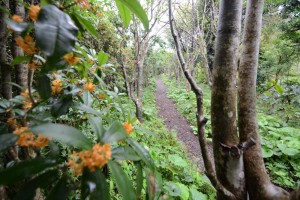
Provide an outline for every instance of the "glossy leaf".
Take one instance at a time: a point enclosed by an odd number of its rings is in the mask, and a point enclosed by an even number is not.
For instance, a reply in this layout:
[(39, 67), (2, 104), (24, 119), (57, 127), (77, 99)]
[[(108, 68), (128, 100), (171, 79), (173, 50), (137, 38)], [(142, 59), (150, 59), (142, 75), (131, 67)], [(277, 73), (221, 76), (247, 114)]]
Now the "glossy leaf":
[(113, 122), (104, 134), (102, 140), (103, 143), (111, 143), (116, 141), (119, 140), (125, 139), (127, 137), (127, 133), (124, 129), (121, 123), (116, 121), (114, 122)]
[(128, 138), (127, 140), (128, 142), (136, 152), (142, 159), (151, 170), (154, 170), (154, 165), (153, 161), (150, 156), (149, 152), (137, 142), (131, 138)]
[(129, 26), (130, 22), (132, 19), (131, 15), (131, 11), (125, 6), (117, 0), (118, 1), (115, 1), (121, 17), (123, 21), (124, 26), (127, 28)]
[(51, 108), (51, 113), (55, 118), (56, 116), (56, 118), (61, 116), (62, 115), (68, 114), (67, 113), (72, 103), (72, 95), (68, 94), (70, 95), (67, 95), (63, 96), (54, 103)]
[(97, 38), (98, 36), (97, 30), (95, 29), (93, 24), (88, 20), (82, 17), (78, 12), (74, 12), (73, 14), (84, 28), (95, 37)]
[(149, 29), (149, 21), (147, 15), (141, 5), (138, 1), (139, 0), (114, 0), (117, 2), (121, 3), (125, 6), (139, 18), (143, 24), (145, 29), (148, 31)]
[(22, 33), (26, 31), (29, 27), (32, 24), (28, 23), (23, 23), (25, 22), (18, 23), (9, 19), (4, 19), (5, 23), (12, 29), (16, 32), (18, 33)]
[(81, 183), (81, 199), (86, 199), (86, 198), (90, 193), (90, 199), (93, 200), (99, 200), (97, 199), (105, 200), (109, 200), (111, 199), (110, 196), (108, 182), (107, 184), (106, 179), (103, 173), (102, 173), (99, 169), (94, 172), (90, 172), (89, 170), (84, 170)]
[(94, 109), (93, 108), (83, 104), (79, 104), (75, 105), (76, 106), (74, 107), (78, 109), (84, 111), (88, 113), (93, 114), (97, 116), (101, 116), (101, 112), (98, 111)]
[(96, 117), (89, 116), (88, 119), (91, 126), (94, 132), (94, 134), (95, 132), (97, 136), (100, 141), (102, 137), (103, 137), (105, 129), (104, 131), (104, 129), (102, 125), (102, 120), (100, 118)]
[(138, 155), (137, 154), (131, 147), (127, 146), (121, 146), (114, 148), (112, 151), (112, 157), (117, 160), (126, 160), (137, 161), (141, 160), (140, 156)]
[(71, 190), (70, 186), (68, 184), (68, 180), (67, 176), (63, 176), (57, 183), (49, 194), (48, 196), (47, 194), (46, 200), (66, 200)]
[(114, 161), (109, 161), (108, 164), (109, 168), (117, 186), (118, 190), (123, 197), (123, 199), (136, 199), (136, 197), (132, 184), (127, 175), (119, 165)]
[(136, 193), (137, 197), (140, 197), (143, 186), (143, 173), (142, 166), (140, 162), (135, 162), (135, 165), (137, 169), (136, 176)]
[(36, 158), (34, 159), (25, 161), (18, 163), (15, 165), (11, 167), (4, 170), (0, 171), (0, 185), (9, 185), (30, 177), (45, 170), (58, 164), (55, 160), (43, 158)]
[(74, 25), (70, 17), (62, 11), (57, 8), (56, 6), (52, 5), (45, 5), (41, 10), (37, 21), (35, 24), (35, 33), (38, 46), (52, 62), (56, 62), (63, 56), (68, 53), (72, 51), (76, 41), (77, 37), (78, 28)]
[(45, 100), (51, 97), (52, 92), (51, 87), (51, 82), (49, 77), (45, 74), (42, 75), (37, 78), (37, 83), (36, 88), (40, 96), (43, 100)]
[(0, 152), (4, 150), (13, 145), (14, 145), (18, 138), (16, 135), (10, 134), (1, 134), (0, 137)]
[(36, 193), (36, 189), (39, 188), (45, 188), (52, 184), (57, 178), (58, 176), (58, 170), (52, 170), (40, 175), (29, 182), (21, 189), (13, 199), (16, 200), (33, 200)]
[(98, 55), (98, 65), (101, 66), (105, 64), (108, 60), (109, 58), (108, 54), (107, 54), (103, 52), (99, 52)]
[(60, 124), (56, 124), (46, 123), (48, 124), (44, 124), (31, 128), (31, 130), (35, 135), (41, 134), (45, 136), (49, 137), (54, 140), (58, 141), (64, 144), (84, 149), (90, 149), (92, 146), (91, 142), (78, 130), (73, 127), (65, 125)]

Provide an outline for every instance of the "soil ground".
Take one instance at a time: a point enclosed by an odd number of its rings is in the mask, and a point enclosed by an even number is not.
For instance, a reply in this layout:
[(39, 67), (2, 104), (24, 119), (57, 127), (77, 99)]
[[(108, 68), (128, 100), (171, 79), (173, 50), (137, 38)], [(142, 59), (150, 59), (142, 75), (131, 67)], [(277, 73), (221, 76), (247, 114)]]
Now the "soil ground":
[[(187, 120), (183, 116), (179, 114), (173, 101), (167, 97), (166, 93), (168, 88), (162, 81), (160, 78), (156, 82), (156, 94), (155, 92), (156, 100), (156, 104), (158, 108), (158, 115), (164, 120), (165, 124), (169, 130), (176, 130), (178, 140), (182, 142), (186, 148), (189, 157), (197, 166), (202, 174), (204, 171), (204, 166), (199, 143), (198, 138), (193, 132)], [(209, 151), (212, 156), (212, 146), (213, 145), (209, 144)]]

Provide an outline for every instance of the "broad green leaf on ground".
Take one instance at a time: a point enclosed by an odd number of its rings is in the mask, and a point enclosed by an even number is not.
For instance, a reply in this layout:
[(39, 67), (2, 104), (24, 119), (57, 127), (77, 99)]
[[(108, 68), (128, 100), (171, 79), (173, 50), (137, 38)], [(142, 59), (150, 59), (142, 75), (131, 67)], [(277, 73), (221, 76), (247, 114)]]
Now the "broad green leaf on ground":
[(119, 164), (114, 161), (109, 161), (108, 164), (108, 166), (114, 179), (117, 186), (118, 190), (123, 197), (123, 199), (130, 200), (136, 199), (136, 196), (131, 182), (127, 175), (119, 165)]
[(16, 200), (30, 200), (34, 199), (36, 193), (36, 189), (39, 188), (45, 188), (50, 186), (56, 180), (59, 175), (58, 174), (58, 170), (55, 169), (47, 172), (41, 175), (40, 175), (29, 182), (21, 189), (13, 199)]
[(128, 142), (136, 152), (142, 159), (148, 167), (152, 170), (154, 170), (155, 166), (154, 168), (154, 163), (150, 156), (149, 152), (137, 142), (134, 140), (130, 138), (127, 139)]
[(71, 190), (70, 186), (68, 184), (68, 179), (66, 175), (61, 178), (50, 192), (48, 196), (47, 194), (46, 200), (66, 200)]
[(17, 136), (9, 133), (10, 134), (1, 134), (0, 137), (0, 152), (13, 145), (14, 145), (18, 138)]
[(273, 156), (273, 150), (267, 148), (263, 146), (262, 147), (262, 154), (264, 158), (268, 158)]
[(131, 147), (127, 146), (121, 146), (117, 147), (113, 149), (112, 150), (112, 157), (117, 160), (126, 160), (137, 161), (141, 160), (141, 157), (137, 155), (137, 154)]
[(77, 12), (73, 12), (74, 15), (80, 23), (82, 27), (83, 27), (96, 38), (98, 38), (99, 34), (98, 36), (97, 30), (93, 27), (95, 26), (91, 23), (92, 22), (84, 18), (80, 15), (81, 14)]
[(183, 159), (179, 156), (175, 154), (171, 154), (173, 155), (169, 155), (168, 157), (171, 162), (175, 165), (180, 167), (184, 167), (183, 168), (189, 165), (188, 164), (184, 159)]
[(0, 171), (0, 185), (9, 185), (30, 177), (34, 175), (52, 167), (58, 164), (56, 160), (43, 158), (39, 157), (41, 158), (36, 158), (34, 159), (21, 162), (11, 167), (4, 170)]
[(125, 139), (127, 137), (127, 133), (124, 129), (122, 124), (120, 122), (116, 121), (112, 123), (104, 134), (102, 140), (100, 140), (104, 143), (111, 143), (120, 140)]
[(118, 9), (119, 11), (119, 13), (123, 21), (124, 26), (127, 28), (129, 25), (132, 18), (131, 15), (131, 11), (125, 6), (117, 0), (116, 2), (115, 0)]
[(208, 199), (207, 195), (204, 194), (200, 192), (193, 188), (191, 188), (190, 191), (191, 200), (208, 200)]
[(105, 64), (108, 60), (109, 59), (109, 55), (101, 51), (102, 52), (99, 52), (97, 56), (98, 58), (98, 65), (101, 66)]
[(145, 29), (148, 31), (149, 29), (149, 21), (146, 13), (139, 2), (136, 0), (115, 0), (115, 2), (118, 2), (124, 5), (125, 6), (140, 19), (143, 24)]
[(68, 53), (72, 51), (76, 41), (77, 37), (78, 28), (74, 25), (70, 17), (62, 11), (57, 8), (56, 6), (52, 5), (45, 5), (41, 10), (37, 21), (35, 24), (35, 33), (38, 47), (43, 51), (48, 58), (54, 62), (58, 61), (61, 57)]
[(73, 127), (65, 125), (48, 123), (49, 124), (44, 124), (31, 128), (31, 130), (35, 135), (41, 134), (55, 140), (67, 145), (70, 145), (75, 147), (84, 149), (88, 149), (92, 148), (92, 144), (89, 139), (84, 136), (83, 133)]

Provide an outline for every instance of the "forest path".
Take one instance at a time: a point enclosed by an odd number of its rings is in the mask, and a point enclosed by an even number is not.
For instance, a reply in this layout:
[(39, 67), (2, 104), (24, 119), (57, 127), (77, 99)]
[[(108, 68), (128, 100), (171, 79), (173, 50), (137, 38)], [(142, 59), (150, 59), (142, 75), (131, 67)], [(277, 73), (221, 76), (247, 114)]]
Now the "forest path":
[[(186, 149), (191, 160), (193, 160), (199, 169), (203, 174), (204, 170), (204, 166), (199, 143), (198, 138), (193, 132), (187, 120), (181, 115), (177, 111), (175, 103), (170, 99), (168, 98), (166, 93), (168, 88), (162, 81), (161, 79), (157, 79), (156, 84), (156, 91), (155, 95), (156, 99), (156, 104), (158, 108), (158, 115), (163, 119), (165, 124), (169, 130), (175, 130), (177, 134), (177, 138), (183, 143)], [(209, 151), (212, 156), (212, 146), (213, 145), (209, 144)]]

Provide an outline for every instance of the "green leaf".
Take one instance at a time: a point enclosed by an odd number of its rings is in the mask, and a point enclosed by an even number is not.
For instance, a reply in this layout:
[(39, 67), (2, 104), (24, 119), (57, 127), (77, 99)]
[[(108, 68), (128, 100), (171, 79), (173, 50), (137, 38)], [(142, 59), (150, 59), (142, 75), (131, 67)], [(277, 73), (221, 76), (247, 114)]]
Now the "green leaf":
[(136, 152), (142, 159), (151, 170), (153, 171), (155, 167), (153, 161), (150, 156), (149, 152), (144, 148), (137, 142), (131, 138), (128, 138), (127, 141), (133, 148)]
[(108, 60), (109, 59), (109, 55), (101, 51), (102, 52), (99, 52), (97, 56), (98, 58), (98, 65), (101, 66), (105, 64)]
[(39, 157), (34, 159), (25, 161), (18, 163), (15, 165), (2, 171), (0, 171), (0, 185), (9, 185), (30, 177), (45, 170), (58, 164), (55, 160), (43, 158)]
[(118, 190), (123, 197), (123, 199), (133, 200), (137, 198), (136, 197), (132, 184), (127, 175), (119, 165), (114, 161), (109, 161), (108, 164), (109, 168), (117, 186)]
[(45, 74), (42, 75), (37, 78), (37, 83), (36, 88), (40, 96), (43, 100), (45, 100), (51, 97), (52, 92), (51, 87), (51, 82), (49, 77)]
[(284, 90), (280, 85), (276, 85), (274, 86), (277, 92), (281, 94), (285, 91)]
[(131, 147), (127, 146), (121, 146), (114, 148), (112, 151), (112, 157), (117, 160), (126, 160), (137, 161), (141, 160), (140, 156), (137, 155), (137, 154)]
[(11, 64), (12, 66), (20, 64), (24, 62), (26, 62), (30, 61), (30, 56), (17, 56), (12, 60)]
[(65, 95), (63, 96), (54, 103), (51, 108), (51, 114), (56, 118), (61, 117), (59, 116), (67, 114), (72, 103), (72, 95), (68, 94), (70, 95)]
[(76, 106), (74, 107), (78, 109), (84, 111), (88, 113), (93, 114), (97, 116), (101, 116), (102, 115), (101, 112), (98, 111), (94, 109), (93, 108), (83, 104), (79, 104), (75, 105)]
[(47, 172), (35, 178), (26, 184), (17, 194), (13, 199), (16, 200), (33, 200), (36, 194), (36, 189), (39, 188), (45, 188), (52, 184), (56, 180), (59, 175), (58, 174), (58, 170), (55, 169)]
[(193, 188), (191, 188), (190, 191), (191, 200), (208, 200), (208, 199), (207, 195), (204, 194), (200, 192)]
[(0, 152), (4, 150), (13, 145), (14, 145), (18, 138), (16, 135), (10, 134), (1, 134), (0, 137)]
[(28, 23), (23, 23), (25, 22), (18, 23), (9, 19), (4, 19), (5, 23), (12, 29), (16, 32), (18, 33), (22, 33), (26, 31), (30, 26), (32, 24)]
[(141, 196), (141, 192), (143, 187), (143, 172), (141, 162), (135, 162), (135, 165), (137, 169), (136, 176), (136, 194), (138, 198)]
[(123, 21), (124, 26), (127, 28), (129, 26), (130, 22), (132, 19), (131, 15), (131, 11), (121, 3), (119, 1), (115, 1), (121, 17)]
[(116, 121), (114, 122), (113, 122), (104, 134), (102, 140), (103, 143), (107, 143), (116, 142), (114, 141), (125, 139), (127, 137), (127, 133), (124, 129), (121, 123)]
[(90, 107), (91, 107), (93, 100), (91, 96), (91, 93), (89, 91), (85, 90), (84, 89), (83, 95), (82, 93), (83, 99), (84, 104)]
[(188, 200), (189, 198), (189, 188), (183, 184), (178, 182), (175, 184), (180, 188), (181, 192), (180, 197), (182, 200)]
[(53, 5), (45, 5), (41, 10), (37, 21), (35, 24), (35, 33), (38, 47), (44, 52), (47, 57), (48, 55), (48, 61), (54, 63), (60, 59), (64, 55), (72, 51), (76, 41), (77, 37), (78, 28), (74, 25), (69, 16), (55, 6)]
[(94, 172), (90, 172), (89, 170), (85, 169), (82, 177), (81, 186), (81, 199), (86, 199), (86, 197), (90, 194), (91, 194), (90, 197), (91, 200), (100, 200), (98, 199), (105, 200), (111, 200), (110, 195), (108, 183), (107, 184), (106, 179), (104, 175), (99, 169)]
[(273, 156), (273, 150), (270, 149), (263, 146), (262, 147), (262, 152), (263, 158), (268, 158)]
[(66, 200), (71, 190), (70, 186), (68, 184), (68, 179), (66, 175), (64, 175), (58, 182), (51, 191), (49, 195), (46, 198), (46, 200)]
[(148, 31), (149, 29), (149, 21), (147, 15), (141, 5), (137, 0), (115, 0), (115, 2), (118, 2), (124, 5), (125, 6), (139, 18), (143, 24), (145, 29)]
[(78, 130), (73, 127), (65, 125), (48, 123), (49, 124), (44, 124), (31, 128), (31, 130), (35, 135), (41, 134), (45, 136), (49, 137), (54, 140), (56, 140), (67, 145), (69, 145), (80, 148), (84, 149), (88, 149), (92, 148), (92, 143)]
[(97, 117), (95, 117), (89, 116), (88, 118), (89, 122), (92, 127), (93, 131), (97, 134), (99, 140), (101, 141), (102, 136), (103, 137), (105, 129), (104, 131), (104, 129), (102, 125), (102, 119), (101, 119)]
[(96, 29), (95, 29), (93, 24), (88, 20), (84, 18), (77, 12), (73, 12), (74, 15), (83, 27), (88, 31), (96, 38), (98, 38), (99, 35), (98, 34)]
[(184, 168), (188, 166), (188, 163), (179, 156), (176, 154), (174, 155), (169, 155), (168, 158), (174, 165), (180, 167)]

